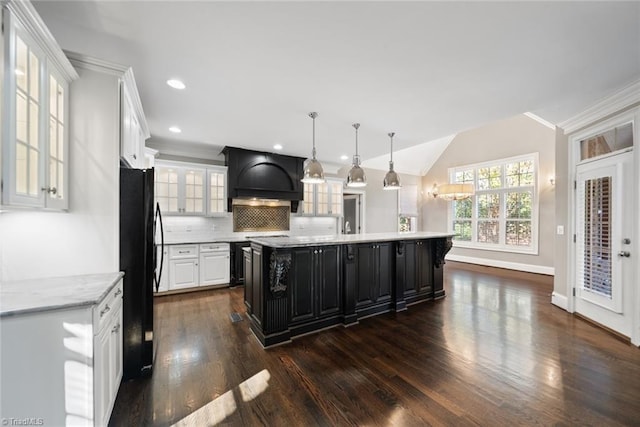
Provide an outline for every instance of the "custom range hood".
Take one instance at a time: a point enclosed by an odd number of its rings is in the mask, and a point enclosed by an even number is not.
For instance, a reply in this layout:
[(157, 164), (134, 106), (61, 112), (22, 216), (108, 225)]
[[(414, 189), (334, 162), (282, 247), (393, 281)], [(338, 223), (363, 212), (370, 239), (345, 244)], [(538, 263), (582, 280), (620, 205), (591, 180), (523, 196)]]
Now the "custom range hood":
[(299, 203), (303, 198), (303, 192), (304, 186), (302, 182), (304, 158), (250, 150), (226, 146), (222, 151), (225, 157), (225, 163), (228, 169), (228, 208), (231, 213), (234, 199), (270, 199), (291, 201), (291, 212), (297, 212)]

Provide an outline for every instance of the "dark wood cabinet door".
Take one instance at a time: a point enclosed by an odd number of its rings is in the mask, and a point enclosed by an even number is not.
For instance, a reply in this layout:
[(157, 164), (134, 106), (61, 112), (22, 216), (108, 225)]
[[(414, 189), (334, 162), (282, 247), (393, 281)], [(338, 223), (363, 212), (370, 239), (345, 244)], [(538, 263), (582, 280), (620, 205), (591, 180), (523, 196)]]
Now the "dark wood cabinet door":
[(377, 250), (375, 245), (368, 244), (356, 245), (356, 307), (360, 307), (372, 304), (375, 300), (374, 296), (377, 294), (376, 284), (377, 272), (376, 273), (377, 266), (375, 261)]
[(433, 292), (431, 272), (431, 265), (432, 261), (431, 256), (431, 246), (429, 241), (417, 241), (416, 261), (417, 281), (417, 293), (429, 293)]
[(262, 249), (258, 249), (252, 248), (253, 255), (252, 256), (252, 292), (253, 296), (252, 301), (252, 316), (257, 320), (259, 324), (262, 324), (263, 310), (264, 301), (262, 288), (263, 286), (262, 263)]
[(380, 243), (375, 245), (376, 247), (376, 265), (375, 270), (378, 274), (376, 288), (375, 301), (378, 302), (391, 299), (392, 288), (393, 284), (393, 276), (395, 271), (393, 268), (394, 263), (392, 258), (394, 257), (393, 246), (391, 243)]
[(406, 297), (413, 296), (417, 291), (418, 272), (417, 265), (417, 245), (415, 241), (409, 241), (404, 244), (405, 255), (404, 260), (404, 265), (400, 267), (404, 268), (405, 277), (404, 288), (404, 296)]
[(252, 256), (252, 252), (243, 252), (243, 273), (245, 281), (244, 292), (245, 300), (245, 304), (247, 308), (247, 312), (250, 314), (252, 313), (253, 299), (253, 283)]
[(319, 316), (325, 316), (339, 313), (341, 308), (341, 299), (342, 289), (340, 265), (340, 251), (338, 246), (324, 246), (318, 248), (317, 260), (318, 264), (317, 272), (319, 273), (317, 279), (317, 288), (319, 295)]
[(315, 296), (315, 284), (314, 275), (318, 268), (315, 257), (313, 252), (318, 250), (315, 248), (296, 248), (292, 250), (292, 268), (289, 273), (290, 293), (290, 319), (292, 323), (301, 322), (315, 318), (314, 308)]

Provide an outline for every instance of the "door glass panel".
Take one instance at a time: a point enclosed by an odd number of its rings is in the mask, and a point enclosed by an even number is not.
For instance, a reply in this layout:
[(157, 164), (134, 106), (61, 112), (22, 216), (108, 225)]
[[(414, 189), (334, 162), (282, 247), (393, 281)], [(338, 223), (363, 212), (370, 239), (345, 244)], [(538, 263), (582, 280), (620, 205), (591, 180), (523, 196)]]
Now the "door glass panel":
[(39, 70), (39, 61), (37, 57), (31, 52), (29, 54), (29, 79), (30, 87), (29, 91), (32, 98), (39, 99), (39, 76), (37, 71)]
[(29, 70), (27, 65), (28, 49), (26, 45), (20, 37), (17, 37), (17, 43), (16, 68), (15, 72), (16, 76), (16, 80), (18, 88), (26, 92), (27, 90), (27, 78)]
[(611, 226), (610, 222), (611, 214), (611, 177), (603, 177), (584, 181), (584, 220), (583, 225), (584, 229), (583, 276), (583, 289), (611, 298), (612, 294), (611, 279), (612, 273)]
[(628, 148), (633, 147), (633, 128), (631, 123), (628, 123), (612, 129), (605, 132), (580, 141), (580, 159), (585, 160)]
[(16, 147), (16, 192), (20, 194), (26, 194), (27, 192), (28, 179), (27, 172), (27, 148), (22, 144), (18, 143)]
[(38, 119), (38, 106), (35, 102), (31, 101), (29, 111), (29, 141), (31, 146), (37, 148), (39, 144), (39, 139), (38, 141), (39, 135), (38, 128), (39, 124)]
[(18, 92), (16, 102), (16, 138), (20, 141), (27, 142), (27, 119), (28, 115), (27, 110), (27, 102), (25, 97), (22, 93)]
[(34, 196), (38, 196), (38, 163), (39, 153), (31, 148), (29, 155), (30, 159), (29, 160), (29, 195)]

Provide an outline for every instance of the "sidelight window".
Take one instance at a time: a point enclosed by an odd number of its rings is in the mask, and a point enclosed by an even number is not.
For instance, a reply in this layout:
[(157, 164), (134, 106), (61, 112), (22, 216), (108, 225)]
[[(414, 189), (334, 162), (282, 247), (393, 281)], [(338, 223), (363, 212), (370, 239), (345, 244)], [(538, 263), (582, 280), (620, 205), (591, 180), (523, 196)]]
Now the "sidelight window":
[(474, 185), (475, 195), (468, 199), (452, 201), (450, 208), (450, 226), (457, 246), (502, 251), (532, 253), (537, 252), (537, 153), (523, 156), (498, 160), (482, 164), (470, 165), (450, 169), (450, 183), (470, 183)]

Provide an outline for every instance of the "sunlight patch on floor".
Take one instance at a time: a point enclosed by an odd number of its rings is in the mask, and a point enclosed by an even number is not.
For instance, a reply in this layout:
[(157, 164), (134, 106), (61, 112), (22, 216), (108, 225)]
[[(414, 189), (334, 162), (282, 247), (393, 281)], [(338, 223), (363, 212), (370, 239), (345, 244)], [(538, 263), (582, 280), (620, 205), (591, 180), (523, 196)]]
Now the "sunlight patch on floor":
[[(237, 405), (233, 389), (226, 392), (176, 423), (171, 426), (173, 427), (212, 426), (220, 423), (237, 410)], [(254, 399), (265, 391), (269, 386), (268, 382), (271, 377), (268, 370), (264, 369), (238, 385), (238, 389), (243, 401), (248, 402)]]

